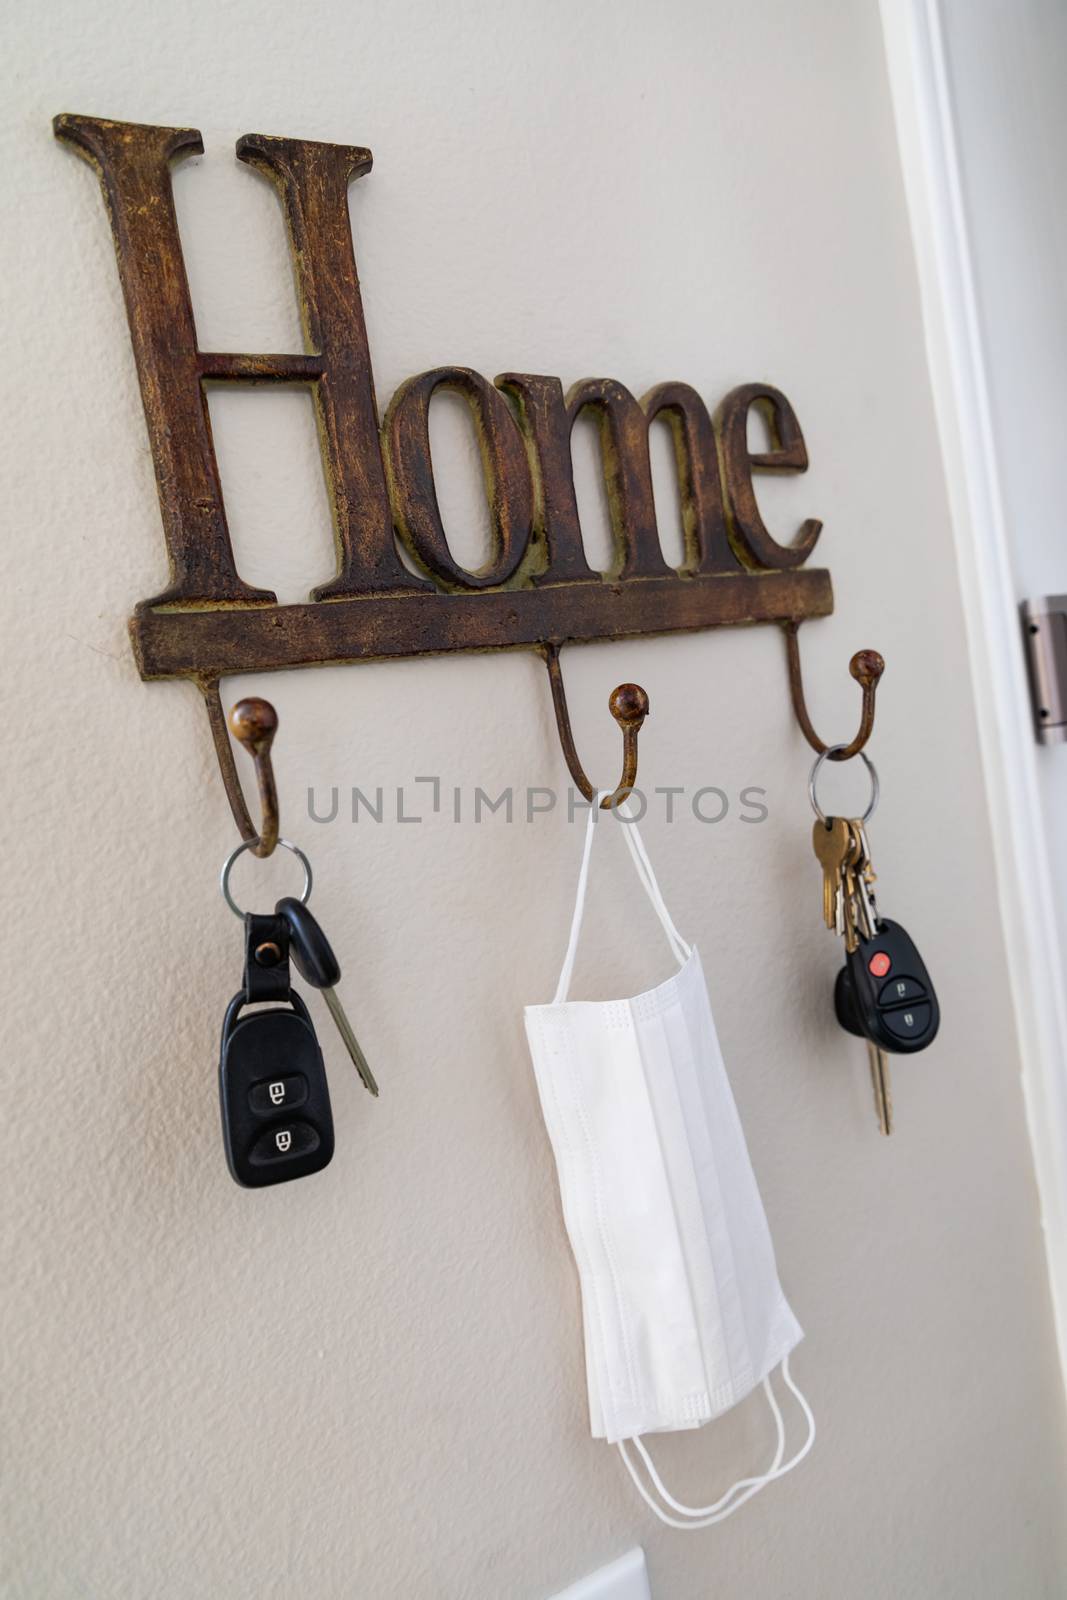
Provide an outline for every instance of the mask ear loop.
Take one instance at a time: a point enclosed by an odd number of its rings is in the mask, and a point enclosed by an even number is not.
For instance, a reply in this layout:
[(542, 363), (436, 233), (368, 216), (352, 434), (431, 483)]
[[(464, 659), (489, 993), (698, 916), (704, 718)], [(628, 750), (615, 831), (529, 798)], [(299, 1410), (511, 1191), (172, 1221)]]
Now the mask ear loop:
[(767, 1485), (791, 1471), (807, 1456), (813, 1446), (816, 1434), (815, 1420), (808, 1402), (791, 1378), (788, 1355), (782, 1362), (781, 1371), (786, 1384), (800, 1405), (808, 1424), (808, 1433), (804, 1443), (789, 1461), (780, 1466), (784, 1443), (784, 1424), (768, 1378), (763, 1379), (763, 1388), (776, 1420), (778, 1431), (778, 1445), (771, 1468), (759, 1477), (739, 1480), (713, 1505), (693, 1509), (674, 1499), (664, 1486), (640, 1436), (633, 1440), (655, 1486), (666, 1502), (685, 1517), (698, 1520), (680, 1521), (667, 1515), (653, 1499), (641, 1481), (626, 1448), (627, 1441), (619, 1441), (618, 1447), (631, 1478), (642, 1498), (659, 1519), (668, 1526), (684, 1531), (709, 1527), (725, 1520)]
[[(624, 800), (611, 807), (620, 814), (628, 848), (638, 877), (662, 925), (673, 955), (681, 967), (691, 956), (691, 948), (678, 932), (668, 911), (638, 829), (637, 822), (625, 808), (629, 802)], [(584, 914), (594, 833), (600, 812), (599, 803), (602, 797), (613, 798), (608, 791), (597, 791), (593, 794), (588, 818), (568, 944), (552, 1004), (560, 1004), (567, 999), (574, 968)]]
[(683, 966), (691, 954), (691, 947), (682, 937), (675, 926), (665, 903), (636, 821), (624, 807), (628, 807), (629, 801), (624, 801), (614, 808), (620, 815), (624, 829), (624, 835), (639, 878), (661, 922), (676, 960)]
[(552, 1003), (556, 1005), (566, 1001), (573, 972), (584, 913), (594, 829), (597, 821), (600, 792), (596, 791), (593, 796), (588, 818), (568, 944)]
[[(769, 1481), (780, 1466), (785, 1447), (785, 1427), (781, 1412), (768, 1380), (764, 1378), (762, 1387), (776, 1421), (777, 1441), (774, 1457), (766, 1472), (758, 1477), (739, 1480), (730, 1486), (718, 1501), (704, 1508), (693, 1508), (693, 1514), (710, 1514), (713, 1522), (723, 1520)], [(647, 1490), (629, 1456), (627, 1446), (631, 1442), (637, 1445), (652, 1479), (660, 1493), (673, 1506), (687, 1516), (689, 1512), (668, 1494), (639, 1438), (635, 1437), (632, 1441), (618, 1441), (618, 1447), (631, 1478), (642, 1498), (659, 1519), (669, 1526), (685, 1530), (708, 1523), (680, 1522), (666, 1515)], [(723, 1508), (743, 1489), (748, 1489), (749, 1493), (724, 1512)]]

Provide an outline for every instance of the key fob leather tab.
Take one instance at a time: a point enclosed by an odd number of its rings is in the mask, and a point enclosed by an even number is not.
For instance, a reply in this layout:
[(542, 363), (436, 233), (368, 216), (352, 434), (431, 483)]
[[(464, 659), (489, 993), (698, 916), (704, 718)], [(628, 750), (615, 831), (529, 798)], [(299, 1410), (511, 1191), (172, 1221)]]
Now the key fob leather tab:
[(290, 1000), (289, 927), (284, 919), (275, 914), (269, 916), (245, 913), (245, 959), (244, 992), (247, 1002)]

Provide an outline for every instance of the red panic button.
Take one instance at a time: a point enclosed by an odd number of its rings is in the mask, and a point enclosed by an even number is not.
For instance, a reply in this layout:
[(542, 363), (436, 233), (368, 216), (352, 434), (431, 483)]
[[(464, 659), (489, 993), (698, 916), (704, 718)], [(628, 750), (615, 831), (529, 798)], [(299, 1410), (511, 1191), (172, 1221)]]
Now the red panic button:
[(869, 971), (877, 978), (884, 978), (889, 972), (892, 964), (889, 955), (882, 950), (872, 955), (868, 964)]

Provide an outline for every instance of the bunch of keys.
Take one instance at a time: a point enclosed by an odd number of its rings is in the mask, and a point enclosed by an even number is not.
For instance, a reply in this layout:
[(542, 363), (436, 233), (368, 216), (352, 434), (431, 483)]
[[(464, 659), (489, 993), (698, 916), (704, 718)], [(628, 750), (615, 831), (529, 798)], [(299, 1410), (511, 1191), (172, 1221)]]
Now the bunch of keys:
[(936, 994), (918, 950), (903, 927), (879, 915), (873, 886), (876, 880), (865, 827), (878, 802), (879, 787), (876, 769), (861, 750), (872, 784), (871, 800), (862, 819), (827, 817), (817, 803), (816, 780), (821, 763), (842, 746), (823, 751), (814, 764), (809, 782), (809, 795), (817, 819), (813, 827), (813, 848), (823, 870), (823, 906), (825, 925), (844, 939), (847, 959), (836, 980), (834, 994), (835, 1014), (842, 1028), (867, 1042), (878, 1124), (883, 1134), (889, 1135), (894, 1127), (888, 1053), (911, 1054), (926, 1048), (937, 1034), (940, 1016)]
[[(224, 1145), (231, 1176), (243, 1187), (262, 1187), (309, 1175), (329, 1165), (334, 1151), (332, 1112), (322, 1055), (306, 1005), (290, 985), (290, 956), (307, 983), (320, 990), (364, 1086), (376, 1097), (378, 1086), (335, 990), (341, 972), (329, 942), (307, 905), (313, 879), (309, 861), (296, 846), (281, 838), (276, 842), (296, 855), (305, 870), (302, 896), (279, 899), (272, 914), (242, 913), (229, 892), (231, 866), (250, 843), (240, 844), (224, 865), (220, 884), (227, 903), (245, 925), (245, 983), (227, 1007), (222, 1032), (219, 1078)], [(279, 1002), (270, 1008), (241, 1014), (245, 1006), (261, 1002)]]

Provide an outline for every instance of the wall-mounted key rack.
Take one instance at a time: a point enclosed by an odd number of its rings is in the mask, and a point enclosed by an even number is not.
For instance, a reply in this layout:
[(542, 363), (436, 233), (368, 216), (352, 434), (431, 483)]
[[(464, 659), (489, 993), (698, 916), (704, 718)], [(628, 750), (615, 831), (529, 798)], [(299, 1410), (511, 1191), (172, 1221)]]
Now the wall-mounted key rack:
[[(661, 383), (640, 401), (613, 378), (583, 379), (565, 393), (558, 378), (510, 371), (493, 382), (463, 367), (439, 367), (403, 382), (379, 423), (348, 208), (348, 184), (371, 169), (371, 154), (362, 148), (250, 134), (238, 141), (236, 154), (275, 184), (288, 224), (305, 341), (303, 354), (204, 353), (198, 344), (171, 187), (171, 163), (203, 148), (199, 132), (63, 114), (53, 128), (98, 170), (109, 212), (155, 467), (170, 573), (167, 588), (137, 605), (129, 630), (142, 678), (189, 677), (203, 694), (227, 794), (241, 835), (269, 855), (277, 836), (277, 804), (269, 762), (273, 712), (262, 700), (237, 718), (236, 730), (256, 759), (266, 821), (258, 830), (245, 805), (219, 696), (219, 679), (230, 674), (458, 651), (536, 648), (546, 661), (563, 752), (574, 782), (588, 799), (594, 792), (574, 749), (559, 654), (565, 644), (767, 621), (784, 627), (793, 708), (809, 744), (824, 751), (806, 710), (796, 633), (802, 620), (832, 613), (830, 573), (804, 569), (822, 525), (807, 519), (789, 544), (778, 543), (762, 519), (754, 487), (757, 473), (803, 473), (809, 464), (799, 421), (787, 397), (768, 383), (733, 388), (712, 417), (700, 396), (684, 382)], [(279, 605), (273, 592), (249, 586), (236, 571), (205, 396), (207, 384), (305, 384), (312, 390), (336, 540), (338, 569), (302, 604)], [(459, 392), (470, 408), (481, 451), (492, 527), (491, 558), (476, 572), (459, 567), (451, 554), (434, 486), (427, 420), (433, 395), (444, 388)], [(584, 411), (597, 418), (616, 549), (609, 572), (593, 571), (584, 554), (571, 462), (571, 430)], [(672, 429), (683, 513), (686, 558), (678, 570), (665, 562), (658, 537), (649, 453), (649, 428), (661, 416)], [(610, 697), (624, 740), (623, 777), (605, 806), (625, 797), (636, 780), (638, 733), (649, 706), (643, 689), (628, 683)], [(849, 744), (833, 747), (832, 759), (847, 760), (870, 738), (882, 658), (861, 650), (849, 667), (862, 688), (861, 728)], [(751, 451), (747, 423), (753, 408), (766, 420), (770, 449)]]

